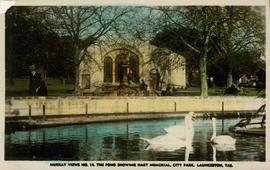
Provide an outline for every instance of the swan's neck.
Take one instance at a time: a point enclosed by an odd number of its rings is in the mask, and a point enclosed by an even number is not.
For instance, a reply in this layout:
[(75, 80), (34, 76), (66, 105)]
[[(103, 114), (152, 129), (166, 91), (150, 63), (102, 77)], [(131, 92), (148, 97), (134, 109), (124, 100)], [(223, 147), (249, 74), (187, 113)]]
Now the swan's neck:
[(211, 142), (216, 136), (216, 119), (214, 118), (212, 118), (212, 123), (213, 133), (211, 138)]
[(186, 141), (191, 141), (193, 136), (193, 132), (194, 134), (193, 129), (192, 120), (191, 116), (187, 115), (185, 117), (185, 131)]
[(213, 161), (216, 162), (216, 147), (212, 145), (211, 144), (213, 151)]
[(185, 153), (185, 161), (189, 161), (189, 156), (191, 148), (191, 146), (186, 146)]
[(188, 139), (188, 118), (189, 117), (185, 116), (185, 138)]

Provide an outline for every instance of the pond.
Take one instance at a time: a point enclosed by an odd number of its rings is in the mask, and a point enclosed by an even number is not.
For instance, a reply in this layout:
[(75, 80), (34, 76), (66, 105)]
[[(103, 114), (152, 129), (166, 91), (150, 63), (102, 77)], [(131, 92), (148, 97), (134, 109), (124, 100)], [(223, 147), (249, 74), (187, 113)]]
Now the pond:
[[(192, 149), (188, 151), (185, 147), (170, 152), (166, 151), (145, 150), (148, 144), (139, 138), (151, 138), (165, 134), (164, 128), (171, 126), (184, 124), (184, 118), (172, 118), (170, 119), (161, 119), (149, 120), (129, 121), (102, 123), (95, 123), (87, 124), (35, 129), (26, 131), (18, 131), (5, 135), (5, 160), (84, 160), (91, 161), (106, 160), (147, 161), (182, 161), (186, 160), (193, 161), (265, 161), (265, 137), (258, 136), (233, 134), (228, 132), (228, 127), (236, 123), (241, 119), (233, 118), (224, 119), (224, 133), (229, 135), (236, 139), (235, 150), (229, 151), (224, 151), (216, 149), (208, 142), (212, 135), (212, 120), (199, 118), (194, 120), (194, 137), (192, 143)], [(217, 134), (222, 134), (222, 119), (217, 119)]]

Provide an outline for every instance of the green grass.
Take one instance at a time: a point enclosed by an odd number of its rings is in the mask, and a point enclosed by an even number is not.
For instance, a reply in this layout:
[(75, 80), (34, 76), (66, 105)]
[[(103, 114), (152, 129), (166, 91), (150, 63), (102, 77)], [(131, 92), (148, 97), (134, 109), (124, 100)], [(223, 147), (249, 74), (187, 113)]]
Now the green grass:
[[(211, 96), (220, 96), (224, 95), (225, 96), (230, 96), (230, 94), (224, 94), (226, 88), (224, 87), (209, 87), (208, 90), (208, 95)], [(257, 89), (253, 87), (244, 87), (244, 92), (243, 94), (239, 94), (239, 96), (257, 96), (261, 95), (264, 91), (263, 91), (259, 93), (258, 89)], [(185, 90), (182, 90), (178, 93), (185, 93), (186, 95), (195, 96), (199, 96), (200, 94), (200, 88), (198, 87), (189, 87), (189, 88)]]
[[(65, 84), (65, 87), (62, 83), (61, 80), (53, 78), (47, 78), (46, 84), (47, 84), (48, 95), (50, 96), (67, 95), (72, 95), (72, 90), (74, 89), (74, 85), (72, 84)], [(28, 90), (29, 92), (29, 79), (25, 78), (21, 78), (19, 79), (15, 79), (14, 82), (16, 84), (12, 85), (8, 85), (10, 84), (6, 83), (6, 96), (27, 96), (29, 95)]]
[[(51, 78), (47, 78), (47, 82), (48, 95), (51, 96), (64, 96), (73, 95), (72, 90), (73, 92), (74, 86), (73, 84), (69, 84), (63, 85), (60, 79)], [(7, 82), (6, 84), (6, 96), (28, 96), (29, 83), (29, 79), (25, 78), (20, 78), (22, 79), (16, 79), (14, 80), (15, 84), (10, 86)], [(200, 96), (200, 88), (198, 87), (191, 87), (189, 88), (184, 90), (180, 90), (176, 92), (176, 96)], [(211, 96), (228, 96), (230, 95), (224, 95), (224, 94), (225, 88), (223, 87), (212, 87), (208, 89), (208, 95)], [(244, 87), (244, 94), (241, 94), (241, 96), (258, 96), (263, 93), (266, 93), (262, 91), (259, 95), (257, 89), (252, 87)]]

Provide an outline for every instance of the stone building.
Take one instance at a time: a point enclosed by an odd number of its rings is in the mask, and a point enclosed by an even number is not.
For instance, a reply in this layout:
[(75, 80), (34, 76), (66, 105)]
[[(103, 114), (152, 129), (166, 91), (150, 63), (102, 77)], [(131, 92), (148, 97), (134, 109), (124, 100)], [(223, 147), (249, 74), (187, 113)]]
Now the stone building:
[[(96, 91), (104, 91), (104, 87), (114, 89), (121, 85), (132, 86), (136, 86), (138, 87), (142, 80), (148, 85), (150, 90), (157, 90), (158, 86), (160, 90), (166, 88), (166, 84), (170, 84), (175, 87), (181, 88), (185, 88), (186, 84), (185, 64), (175, 69), (169, 70), (164, 77), (165, 77), (162, 81), (163, 86), (159, 87), (158, 83), (159, 75), (160, 75), (158, 69), (149, 61), (151, 54), (157, 47), (144, 42), (138, 42), (132, 45), (126, 43), (120, 42), (115, 42), (113, 43), (104, 44), (97, 46), (93, 46), (88, 49), (89, 57), (81, 63), (80, 68), (80, 86), (81, 90), (85, 93), (92, 93)], [(182, 59), (184, 64), (186, 62), (182, 56), (177, 56)], [(173, 56), (178, 54), (172, 53)]]

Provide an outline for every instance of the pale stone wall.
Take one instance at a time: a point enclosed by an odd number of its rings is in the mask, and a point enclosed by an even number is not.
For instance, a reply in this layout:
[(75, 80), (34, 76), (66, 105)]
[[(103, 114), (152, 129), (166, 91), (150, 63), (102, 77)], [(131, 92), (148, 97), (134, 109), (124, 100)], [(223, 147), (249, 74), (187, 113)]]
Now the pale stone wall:
[(186, 87), (186, 72), (185, 67), (180, 67), (182, 68), (178, 68), (172, 71), (171, 74), (171, 83), (178, 86), (185, 87)]
[(103, 59), (101, 53), (100, 55), (100, 50), (98, 47), (94, 46), (90, 48), (88, 48), (88, 52), (90, 56), (91, 56), (89, 60), (86, 59), (80, 66), (80, 79), (79, 83), (81, 88), (82, 88), (82, 74), (85, 74), (83, 73), (88, 72), (90, 75), (90, 79), (91, 89), (88, 90), (94, 91), (96, 86), (101, 86), (103, 82)]
[(117, 113), (138, 113), (161, 112), (187, 112), (192, 111), (196, 112), (209, 111), (220, 112), (222, 107), (222, 102), (224, 102), (224, 111), (255, 111), (264, 103), (263, 99), (255, 97), (242, 97), (238, 96), (234, 97), (220, 97), (218, 96), (205, 98), (203, 99), (199, 97), (87, 97), (81, 96), (83, 97), (13, 97), (6, 99), (6, 116), (29, 116), (29, 105), (31, 105), (31, 111), (33, 116), (42, 115), (43, 113), (43, 105), (45, 105), (46, 115), (73, 115), (86, 114)]

